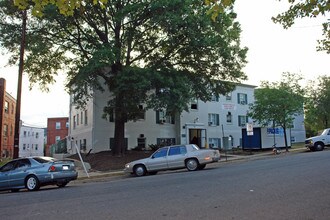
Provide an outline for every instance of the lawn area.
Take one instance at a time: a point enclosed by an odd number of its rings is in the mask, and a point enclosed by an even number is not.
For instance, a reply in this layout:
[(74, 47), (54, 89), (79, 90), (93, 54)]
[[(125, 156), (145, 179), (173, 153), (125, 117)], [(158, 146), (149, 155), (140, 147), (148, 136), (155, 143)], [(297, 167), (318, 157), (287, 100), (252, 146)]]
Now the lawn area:
[(0, 167), (4, 165), (6, 163), (12, 159), (8, 159), (6, 158), (4, 159), (0, 159)]
[(301, 143), (292, 143), (291, 149), (304, 148), (305, 148), (305, 143), (303, 142), (299, 142)]

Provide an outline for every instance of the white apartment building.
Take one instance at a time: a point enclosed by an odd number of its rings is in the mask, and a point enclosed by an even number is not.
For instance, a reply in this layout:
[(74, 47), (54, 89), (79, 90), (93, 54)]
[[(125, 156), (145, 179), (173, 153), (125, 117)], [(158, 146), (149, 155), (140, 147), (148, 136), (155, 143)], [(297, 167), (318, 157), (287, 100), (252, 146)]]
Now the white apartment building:
[[(253, 121), (246, 116), (249, 109), (249, 104), (254, 102), (254, 92), (255, 86), (239, 84), (235, 90), (225, 96), (213, 97), (212, 101), (204, 102), (197, 100), (191, 102), (189, 112), (184, 112), (174, 117), (164, 117), (164, 112), (158, 112), (151, 110), (146, 111), (144, 117), (136, 121), (130, 121), (125, 124), (125, 137), (127, 148), (130, 149), (140, 146), (148, 148), (149, 145), (161, 145), (195, 143), (201, 147), (223, 148), (230, 149), (233, 147), (242, 146), (242, 130), (246, 127), (246, 123)], [(84, 110), (79, 110), (70, 102), (69, 130), (68, 153), (75, 153), (77, 149), (88, 152), (89, 151), (98, 152), (112, 149), (114, 133), (114, 122), (102, 118), (103, 108), (109, 96), (106, 92), (95, 91)], [(305, 130), (303, 124), (303, 118), (298, 117), (297, 125), (295, 129), (290, 130), (292, 139), (297, 142), (303, 142), (305, 139)]]
[(19, 157), (38, 156), (44, 156), (44, 138), (45, 134), (43, 128), (30, 127), (30, 126), (23, 125), (20, 127), (19, 146)]

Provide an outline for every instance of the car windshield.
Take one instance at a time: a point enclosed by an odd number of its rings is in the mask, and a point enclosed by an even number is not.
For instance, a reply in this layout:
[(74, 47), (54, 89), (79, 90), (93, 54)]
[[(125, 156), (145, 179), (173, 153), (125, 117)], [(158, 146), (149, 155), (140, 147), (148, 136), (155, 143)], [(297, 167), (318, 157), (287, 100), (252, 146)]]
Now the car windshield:
[(200, 150), (200, 149), (197, 145), (193, 144), (191, 145), (193, 149), (194, 150)]
[(327, 133), (327, 129), (325, 129), (322, 133), (321, 135), (326, 135), (330, 134), (330, 130), (329, 133)]
[(56, 159), (55, 158), (47, 157), (34, 157), (33, 159), (40, 163), (47, 163), (56, 161)]

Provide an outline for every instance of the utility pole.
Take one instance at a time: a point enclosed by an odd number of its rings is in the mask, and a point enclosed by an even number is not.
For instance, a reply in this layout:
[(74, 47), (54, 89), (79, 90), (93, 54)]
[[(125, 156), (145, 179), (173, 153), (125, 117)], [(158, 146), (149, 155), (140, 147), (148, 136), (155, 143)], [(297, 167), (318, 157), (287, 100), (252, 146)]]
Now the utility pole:
[(18, 158), (19, 154), (19, 137), (20, 121), (21, 101), (21, 100), (22, 78), (24, 66), (24, 58), (25, 44), (26, 30), (27, 14), (26, 10), (23, 10), (21, 14), (22, 14), (22, 33), (20, 49), (19, 69), (18, 74), (17, 99), (16, 102), (15, 127), (14, 140), (13, 159)]

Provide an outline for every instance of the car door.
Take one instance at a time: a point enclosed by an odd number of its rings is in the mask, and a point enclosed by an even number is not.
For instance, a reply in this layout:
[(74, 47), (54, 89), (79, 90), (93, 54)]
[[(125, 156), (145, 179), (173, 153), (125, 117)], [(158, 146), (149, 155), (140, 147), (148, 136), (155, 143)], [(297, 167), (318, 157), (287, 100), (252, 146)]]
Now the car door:
[(13, 170), (15, 165), (16, 161), (12, 161), (10, 162), (9, 162), (0, 168), (0, 190), (4, 190), (9, 188), (9, 175), (11, 170)]
[(164, 170), (168, 169), (167, 160), (167, 156), (168, 148), (166, 147), (158, 149), (152, 156), (151, 156), (147, 162), (146, 166), (147, 166), (148, 171), (159, 170)]
[(170, 147), (167, 159), (169, 169), (173, 169), (186, 167), (185, 166), (185, 161), (184, 163), (187, 153), (186, 146), (173, 146), (171, 147)]
[(330, 128), (328, 132), (325, 136), (326, 138), (325, 137), (326, 141), (325, 139), (325, 145), (330, 145)]
[(9, 174), (9, 183), (10, 187), (24, 187), (25, 185), (25, 178), (28, 174), (27, 170), (31, 165), (30, 161), (26, 158), (18, 160), (17, 159), (16, 165), (15, 163), (14, 169), (11, 170)]

